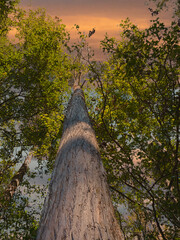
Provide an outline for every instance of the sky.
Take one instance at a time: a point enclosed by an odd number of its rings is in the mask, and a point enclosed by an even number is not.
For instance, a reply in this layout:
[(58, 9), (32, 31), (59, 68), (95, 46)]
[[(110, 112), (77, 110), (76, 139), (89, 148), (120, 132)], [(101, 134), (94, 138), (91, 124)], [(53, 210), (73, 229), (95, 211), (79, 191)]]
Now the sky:
[[(120, 27), (119, 29), (119, 24), (128, 17), (129, 17), (132, 22), (142, 28), (149, 26), (149, 21), (152, 17), (148, 9), (152, 5), (148, 5), (149, 0), (21, 0), (21, 6), (27, 9), (44, 8), (48, 11), (46, 12), (53, 17), (58, 16), (66, 26), (67, 30), (72, 31), (72, 38), (76, 37), (73, 33), (72, 27), (76, 24), (80, 26), (80, 30), (81, 30), (87, 34), (93, 28), (95, 28), (96, 32), (91, 38), (89, 43), (91, 47), (95, 49), (99, 48), (99, 44), (101, 40), (103, 40), (104, 36), (107, 32), (109, 36), (119, 37)], [(163, 16), (165, 23), (170, 18), (168, 13)]]

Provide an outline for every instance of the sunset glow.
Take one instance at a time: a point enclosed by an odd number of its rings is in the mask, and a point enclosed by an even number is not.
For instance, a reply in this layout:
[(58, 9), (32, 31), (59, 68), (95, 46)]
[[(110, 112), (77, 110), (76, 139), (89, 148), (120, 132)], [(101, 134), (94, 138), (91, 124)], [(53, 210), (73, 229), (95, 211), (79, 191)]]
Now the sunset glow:
[[(100, 41), (104, 39), (105, 34), (108, 33), (109, 36), (119, 38), (120, 29), (119, 24), (128, 17), (129, 17), (132, 22), (142, 29), (148, 27), (150, 24), (150, 20), (152, 17), (148, 9), (149, 6), (146, 0), (106, 0), (102, 1), (102, 0), (97, 1), (93, 0), (92, 1), (82, 0), (21, 0), (21, 6), (26, 9), (30, 9), (45, 8), (48, 14), (53, 17), (57, 16), (62, 19), (62, 23), (66, 25), (66, 29), (71, 33), (71, 41), (75, 40), (78, 38), (76, 33), (73, 29), (74, 24), (80, 25), (80, 30), (86, 34), (95, 27), (96, 32), (89, 41), (91, 47), (98, 51), (99, 47)], [(165, 18), (163, 15), (163, 19), (166, 23), (169, 18), (168, 12)]]

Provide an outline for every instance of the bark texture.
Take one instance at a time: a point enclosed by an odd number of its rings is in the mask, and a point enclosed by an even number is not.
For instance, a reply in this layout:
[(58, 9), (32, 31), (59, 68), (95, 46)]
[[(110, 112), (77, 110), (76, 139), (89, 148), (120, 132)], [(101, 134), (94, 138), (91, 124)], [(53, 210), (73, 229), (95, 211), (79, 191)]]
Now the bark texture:
[(49, 193), (46, 199), (40, 223), (40, 227), (37, 236), (37, 240), (119, 240), (123, 239), (119, 226), (115, 217), (106, 178), (106, 174), (102, 164), (97, 143), (94, 132), (91, 125), (86, 107), (83, 92), (78, 86), (71, 99), (68, 107), (64, 124), (63, 134), (60, 145), (53, 172), (49, 189)]

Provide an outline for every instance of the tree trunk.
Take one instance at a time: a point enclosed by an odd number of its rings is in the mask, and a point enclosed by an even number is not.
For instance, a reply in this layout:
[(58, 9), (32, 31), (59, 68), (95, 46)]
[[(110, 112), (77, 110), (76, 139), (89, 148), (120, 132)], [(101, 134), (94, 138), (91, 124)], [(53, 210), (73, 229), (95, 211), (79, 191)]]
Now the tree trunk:
[(37, 240), (119, 240), (123, 239), (120, 229), (115, 216), (106, 179), (106, 174), (102, 164), (97, 143), (94, 132), (91, 125), (86, 107), (83, 92), (79, 87), (77, 87), (69, 103), (64, 123), (63, 134), (61, 141), (52, 176), (48, 195), (45, 202), (37, 238)]
[(22, 165), (18, 171), (14, 176), (11, 181), (11, 182), (8, 186), (4, 194), (5, 200), (8, 201), (12, 198), (17, 188), (21, 183), (23, 179), (23, 178), (27, 172), (30, 162), (31, 164), (32, 156), (33, 156), (31, 152), (27, 157)]

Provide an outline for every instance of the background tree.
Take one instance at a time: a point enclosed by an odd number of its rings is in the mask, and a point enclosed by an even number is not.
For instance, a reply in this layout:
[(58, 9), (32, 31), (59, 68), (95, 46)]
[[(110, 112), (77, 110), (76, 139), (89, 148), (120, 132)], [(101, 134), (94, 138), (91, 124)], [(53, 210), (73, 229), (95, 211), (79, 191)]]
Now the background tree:
[[(167, 27), (157, 19), (152, 21), (152, 25), (148, 29), (140, 30), (127, 19), (126, 21), (121, 23), (122, 31), (122, 40), (118, 41), (113, 38), (106, 36), (102, 43), (102, 48), (110, 53), (109, 61), (97, 66), (97, 68), (92, 64), (92, 80), (96, 79), (98, 87), (97, 92), (103, 100), (96, 104), (94, 117), (95, 129), (102, 147), (101, 151), (108, 176), (109, 183), (113, 192), (113, 198), (122, 211), (119, 216), (124, 233), (125, 239), (133, 239), (136, 234), (143, 239), (178, 239), (178, 229), (180, 225), (179, 218), (179, 198), (180, 194), (179, 183), (179, 113), (180, 104), (179, 83), (179, 53), (180, 49), (178, 44), (179, 28), (176, 22), (172, 22), (171, 26)], [(127, 215), (122, 213), (127, 209)]]
[(24, 162), (25, 155), (31, 151), (39, 160), (48, 156), (49, 162), (48, 166), (50, 169), (53, 164), (51, 160), (56, 153), (58, 142), (60, 135), (59, 129), (62, 123), (64, 106), (61, 101), (65, 104), (68, 91), (68, 85), (67, 80), (71, 75), (70, 71), (71, 67), (70, 60), (64, 50), (65, 43), (69, 40), (69, 36), (60, 20), (54, 20), (46, 15), (43, 10), (31, 11), (28, 13), (24, 11), (16, 9), (9, 19), (7, 29), (13, 27), (16, 31), (16, 43), (10, 41), (4, 31), (1, 35), (0, 48), (0, 82), (1, 86), (0, 93), (0, 128), (1, 132), (0, 139), (1, 143), (0, 154), (1, 161), (0, 182), (0, 192), (1, 206), (5, 206), (1, 209), (0, 227), (2, 239), (20, 238), (26, 232), (25, 237), (32, 236), (35, 220), (32, 221), (33, 215), (29, 216), (25, 209), (28, 205), (27, 197), (18, 201), (17, 198), (22, 198), (22, 195), (17, 194), (12, 198), (10, 203), (4, 199), (4, 195), (12, 180), (18, 173), (18, 166)]

